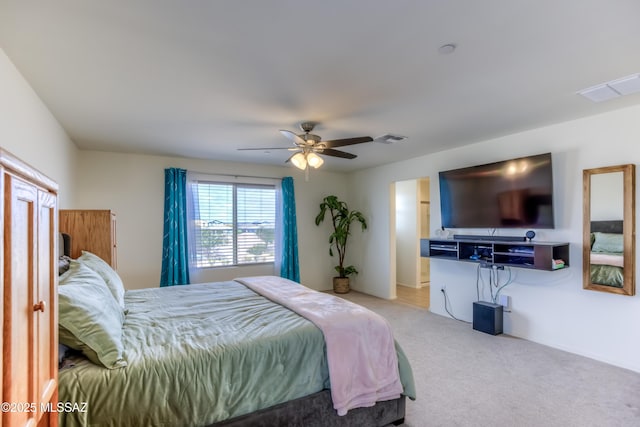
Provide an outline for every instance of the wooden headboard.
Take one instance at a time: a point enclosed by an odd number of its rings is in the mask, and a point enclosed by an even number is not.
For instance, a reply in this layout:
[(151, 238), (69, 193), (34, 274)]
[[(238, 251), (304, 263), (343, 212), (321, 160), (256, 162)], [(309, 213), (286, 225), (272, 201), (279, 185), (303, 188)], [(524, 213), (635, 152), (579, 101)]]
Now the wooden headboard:
[(607, 221), (591, 221), (591, 232), (599, 232), (621, 234), (623, 231), (623, 220), (609, 220)]

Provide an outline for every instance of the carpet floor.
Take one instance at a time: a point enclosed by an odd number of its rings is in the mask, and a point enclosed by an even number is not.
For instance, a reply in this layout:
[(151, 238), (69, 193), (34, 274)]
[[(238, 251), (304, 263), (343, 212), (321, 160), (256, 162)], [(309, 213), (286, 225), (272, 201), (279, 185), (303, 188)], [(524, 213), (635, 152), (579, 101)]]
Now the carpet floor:
[(533, 427), (640, 426), (640, 374), (570, 353), (506, 335), (494, 336), (473, 330), (471, 325), (431, 313), (423, 309), (354, 292), (340, 296), (369, 308), (385, 317), (391, 324), (396, 338), (406, 353), (412, 365), (417, 391), (417, 400), (407, 400), (406, 427), (446, 426), (512, 426)]

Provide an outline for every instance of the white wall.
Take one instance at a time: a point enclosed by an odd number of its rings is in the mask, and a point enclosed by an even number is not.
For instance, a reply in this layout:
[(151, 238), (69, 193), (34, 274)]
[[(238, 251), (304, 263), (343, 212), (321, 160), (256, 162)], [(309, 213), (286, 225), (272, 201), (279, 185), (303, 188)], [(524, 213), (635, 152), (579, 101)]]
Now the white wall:
[(0, 146), (49, 177), (59, 184), (59, 198), (58, 203), (60, 207), (70, 206), (73, 202), (73, 193), (74, 171), (78, 149), (61, 126), (6, 55), (0, 48)]
[[(431, 226), (436, 228), (440, 224), (438, 171), (501, 160), (526, 155), (552, 152), (553, 162), (556, 229), (552, 230), (537, 230), (539, 240), (569, 242), (571, 250), (569, 269), (552, 272), (513, 269), (516, 281), (503, 292), (512, 297), (513, 312), (505, 315), (505, 333), (594, 358), (640, 372), (640, 295), (630, 297), (583, 290), (581, 250), (582, 230), (582, 169), (638, 162), (640, 158), (640, 105), (600, 115), (537, 129), (405, 161), (353, 173), (350, 184), (351, 204), (371, 218), (367, 239), (353, 241), (361, 273), (359, 279), (360, 288), (365, 292), (385, 298), (390, 298), (390, 274), (395, 269), (388, 261), (395, 242), (391, 240), (393, 219), (389, 212), (390, 199), (386, 190), (391, 182), (429, 175), (431, 179)], [(433, 259), (431, 263), (431, 311), (446, 316), (440, 288), (446, 286), (452, 305), (453, 315), (466, 320), (472, 319), (472, 302), (476, 299), (475, 276), (476, 270), (473, 264)], [(504, 231), (500, 234), (523, 234), (525, 230)], [(484, 233), (488, 230), (463, 230), (467, 234)]]
[(419, 287), (420, 283), (419, 260), (419, 240), (420, 234), (418, 218), (419, 208), (419, 197), (418, 180), (408, 180), (395, 183), (396, 233), (396, 283), (402, 285), (415, 288)]
[[(301, 282), (310, 287), (319, 290), (331, 289), (334, 262), (328, 255), (328, 243), (329, 229), (323, 223), (319, 228), (314, 222), (322, 198), (333, 193), (344, 199), (346, 190), (345, 174), (311, 171), (309, 182), (305, 182), (303, 172), (291, 167), (275, 167), (194, 159), (88, 151), (80, 151), (78, 165), (78, 178), (75, 209), (113, 209), (117, 217), (118, 271), (128, 289), (158, 286), (161, 267), (164, 199), (164, 168), (177, 167), (197, 172), (257, 176), (276, 178), (293, 175), (296, 203)], [(229, 280), (236, 277), (260, 274), (273, 274), (273, 268), (257, 267), (211, 269), (193, 278), (192, 282)]]

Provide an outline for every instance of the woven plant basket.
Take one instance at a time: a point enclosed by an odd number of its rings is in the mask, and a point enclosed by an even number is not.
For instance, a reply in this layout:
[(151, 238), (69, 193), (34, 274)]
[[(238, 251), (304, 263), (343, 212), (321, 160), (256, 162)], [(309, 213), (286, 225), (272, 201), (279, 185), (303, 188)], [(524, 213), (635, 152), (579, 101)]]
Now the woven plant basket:
[(347, 277), (343, 278), (339, 277), (334, 277), (333, 280), (333, 289), (335, 293), (344, 294), (349, 292), (350, 291), (349, 282), (349, 278)]

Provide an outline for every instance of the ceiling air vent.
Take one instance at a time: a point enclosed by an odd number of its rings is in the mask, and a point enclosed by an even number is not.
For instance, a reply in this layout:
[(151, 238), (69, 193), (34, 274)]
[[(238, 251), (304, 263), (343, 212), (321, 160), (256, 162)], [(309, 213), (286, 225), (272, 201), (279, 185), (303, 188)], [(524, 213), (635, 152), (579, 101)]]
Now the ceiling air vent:
[(638, 92), (640, 92), (640, 73), (607, 82), (588, 88), (576, 92), (594, 102), (599, 102)]
[(406, 136), (397, 135), (389, 134), (385, 134), (374, 138), (374, 141), (383, 143), (388, 144), (401, 141), (407, 138)]

